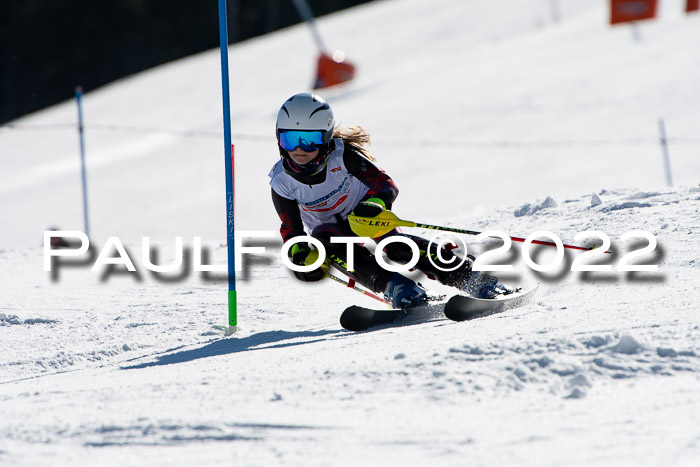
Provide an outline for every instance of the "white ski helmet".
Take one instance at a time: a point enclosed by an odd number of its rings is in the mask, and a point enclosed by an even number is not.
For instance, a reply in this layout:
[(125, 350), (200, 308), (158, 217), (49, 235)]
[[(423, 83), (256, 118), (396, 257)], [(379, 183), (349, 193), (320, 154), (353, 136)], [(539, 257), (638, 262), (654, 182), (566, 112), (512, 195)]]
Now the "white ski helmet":
[(309, 93), (299, 93), (289, 98), (282, 106), (278, 113), (276, 125), (276, 137), (279, 144), (279, 136), (281, 131), (290, 130), (321, 131), (323, 135), (323, 144), (327, 144), (331, 141), (335, 124), (332, 110), (329, 105), (324, 99), (317, 95)]

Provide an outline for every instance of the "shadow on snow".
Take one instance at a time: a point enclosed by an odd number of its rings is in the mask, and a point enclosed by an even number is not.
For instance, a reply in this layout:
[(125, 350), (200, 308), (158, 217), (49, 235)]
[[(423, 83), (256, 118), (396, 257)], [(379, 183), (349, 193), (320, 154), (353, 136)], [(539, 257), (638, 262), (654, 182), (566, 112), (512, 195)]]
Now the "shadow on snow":
[(185, 350), (160, 356), (154, 361), (128, 366), (123, 366), (122, 369), (135, 369), (189, 362), (203, 358), (231, 354), (251, 350), (260, 350), (282, 348), (325, 341), (325, 338), (321, 338), (296, 342), (283, 342), (301, 338), (321, 337), (345, 332), (341, 330), (308, 331), (294, 332), (280, 330), (258, 333), (242, 339), (220, 339), (209, 343), (200, 348)]

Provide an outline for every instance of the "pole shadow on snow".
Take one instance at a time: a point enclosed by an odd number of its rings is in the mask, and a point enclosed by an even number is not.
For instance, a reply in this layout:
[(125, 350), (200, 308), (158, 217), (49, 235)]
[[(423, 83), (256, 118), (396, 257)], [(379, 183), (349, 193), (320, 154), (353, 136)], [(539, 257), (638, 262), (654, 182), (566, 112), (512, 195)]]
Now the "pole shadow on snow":
[[(122, 367), (122, 369), (136, 369), (189, 362), (205, 358), (231, 354), (247, 351), (275, 349), (321, 342), (327, 339), (323, 337), (346, 332), (342, 330), (305, 331), (293, 332), (280, 330), (258, 333), (242, 339), (220, 339), (209, 343), (200, 348), (185, 350), (156, 357), (155, 361), (129, 366)], [(299, 342), (285, 342), (296, 338), (318, 338)]]

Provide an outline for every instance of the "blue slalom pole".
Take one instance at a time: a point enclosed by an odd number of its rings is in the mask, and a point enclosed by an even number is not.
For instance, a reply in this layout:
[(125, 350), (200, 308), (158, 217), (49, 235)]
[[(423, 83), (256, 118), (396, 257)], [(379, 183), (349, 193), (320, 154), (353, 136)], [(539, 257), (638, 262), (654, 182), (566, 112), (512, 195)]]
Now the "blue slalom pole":
[(87, 188), (86, 176), (85, 157), (84, 124), (82, 106), (82, 97), (83, 91), (81, 85), (75, 88), (75, 93), (78, 110), (78, 125), (80, 144), (81, 167), (82, 179), (83, 210), (84, 218), (84, 228), (86, 236), (90, 238), (88, 209)]
[(230, 106), (229, 79), (228, 52), (228, 41), (226, 0), (218, 0), (219, 27), (222, 77), (222, 92), (224, 135), (224, 146), (226, 181), (227, 232), (228, 258), (228, 277), (229, 281), (228, 306), (229, 326), (237, 326), (237, 302), (235, 280), (235, 248), (234, 225), (234, 203), (233, 170), (231, 135)]

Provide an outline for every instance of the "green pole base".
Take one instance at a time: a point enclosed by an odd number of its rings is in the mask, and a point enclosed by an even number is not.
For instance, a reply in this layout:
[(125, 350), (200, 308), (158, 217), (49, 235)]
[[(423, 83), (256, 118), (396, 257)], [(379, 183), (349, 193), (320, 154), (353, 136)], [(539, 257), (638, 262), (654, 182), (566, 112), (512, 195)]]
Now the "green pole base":
[(229, 326), (237, 326), (237, 296), (235, 290), (228, 290), (228, 316)]

